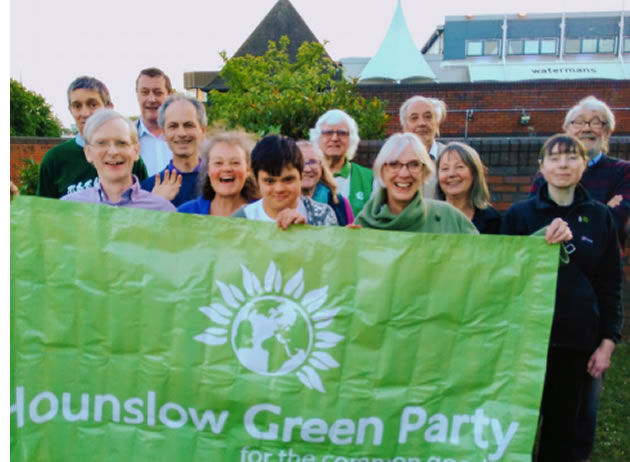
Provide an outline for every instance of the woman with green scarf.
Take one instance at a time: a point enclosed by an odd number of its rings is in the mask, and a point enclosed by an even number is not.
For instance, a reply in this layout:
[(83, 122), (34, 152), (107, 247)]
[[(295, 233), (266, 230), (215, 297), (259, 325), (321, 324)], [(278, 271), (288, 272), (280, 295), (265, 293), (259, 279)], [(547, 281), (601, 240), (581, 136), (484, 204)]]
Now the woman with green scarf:
[(388, 230), (434, 233), (455, 233), (478, 234), (477, 230), (470, 220), (458, 210), (446, 202), (422, 198), (421, 187), (434, 173), (434, 167), (424, 146), (414, 133), (397, 133), (388, 138), (378, 154), (373, 167), (375, 178), (381, 187), (378, 191), (368, 202), (356, 218), (354, 223), (363, 227)]

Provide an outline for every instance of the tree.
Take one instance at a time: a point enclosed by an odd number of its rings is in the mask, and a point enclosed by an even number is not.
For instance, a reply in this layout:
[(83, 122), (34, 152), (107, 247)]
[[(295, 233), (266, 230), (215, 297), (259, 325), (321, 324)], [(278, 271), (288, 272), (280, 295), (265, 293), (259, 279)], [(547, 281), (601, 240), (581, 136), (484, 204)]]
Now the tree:
[(27, 90), (22, 84), (12, 79), (10, 81), (10, 136), (27, 136), (60, 137), (62, 130), (62, 125), (59, 120), (55, 117), (49, 105), (42, 96), (34, 92)]
[(319, 116), (329, 109), (336, 108), (344, 110), (358, 122), (361, 139), (384, 139), (387, 119), (384, 102), (375, 98), (369, 102), (356, 91), (356, 81), (350, 82), (341, 76), (331, 59), (327, 57), (323, 46), (317, 42), (301, 44), (294, 62), (290, 62), (287, 50), (289, 39), (284, 35), (277, 44), (271, 40), (265, 56), (254, 57), (250, 55), (228, 59), (225, 52), (220, 53), (225, 64), (220, 74), (228, 88), (227, 92), (211, 90), (208, 96), (208, 117), (210, 122), (218, 122), (230, 128), (239, 126), (251, 132), (263, 135), (270, 133), (281, 133), (297, 139), (308, 138), (308, 130), (314, 126)]

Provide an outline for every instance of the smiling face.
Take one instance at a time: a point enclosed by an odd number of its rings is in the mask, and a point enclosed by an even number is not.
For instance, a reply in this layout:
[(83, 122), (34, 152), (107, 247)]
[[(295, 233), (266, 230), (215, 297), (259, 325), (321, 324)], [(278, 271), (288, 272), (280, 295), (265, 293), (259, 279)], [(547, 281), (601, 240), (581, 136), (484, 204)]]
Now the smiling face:
[(313, 147), (309, 146), (301, 146), (300, 149), (304, 162), (304, 166), (301, 185), (302, 189), (305, 193), (308, 192), (310, 196), (321, 179), (322, 173), (321, 159)]
[(439, 184), (447, 199), (450, 197), (468, 196), (473, 182), (473, 174), (471, 170), (462, 160), (459, 154), (455, 151), (448, 151), (442, 155), (439, 162), (438, 173)]
[(439, 123), (434, 114), (434, 109), (429, 103), (420, 100), (413, 103), (407, 108), (404, 126), (403, 128), (404, 132), (410, 132), (414, 133), (420, 138), (429, 152), (431, 146), (434, 141), (439, 129)]
[(563, 144), (557, 144), (552, 147), (551, 153), (547, 154), (542, 161), (540, 169), (546, 181), (553, 187), (559, 189), (564, 189), (573, 187), (579, 182), (586, 167), (586, 159), (576, 152), (566, 152)]
[(411, 201), (415, 196), (424, 181), (424, 174), (423, 163), (415, 152), (409, 143), (406, 148), (402, 151), (397, 160), (387, 160), (383, 165), (381, 172), (381, 176), (387, 192), (387, 201), (390, 211), (395, 214), (400, 213)]
[(142, 119), (146, 125), (157, 125), (158, 121), (158, 109), (168, 96), (168, 91), (166, 87), (166, 79), (162, 76), (157, 76), (153, 77), (143, 74), (138, 79), (136, 89), (136, 93), (141, 112)]
[[(610, 131), (605, 114), (588, 109), (583, 109), (578, 111), (572, 121), (570, 121), (565, 130), (567, 134), (573, 135), (580, 139), (585, 146), (590, 157), (596, 156), (607, 144), (610, 135)], [(603, 123), (600, 127), (594, 127), (590, 125), (595, 121), (596, 125), (598, 121)]]
[(190, 158), (198, 155), (199, 148), (205, 133), (205, 127), (201, 126), (197, 118), (197, 113), (193, 104), (185, 100), (177, 100), (168, 105), (164, 113), (164, 126), (163, 130), (164, 136), (174, 156), (185, 158)]
[(347, 122), (342, 122), (337, 124), (322, 124), (321, 129), (321, 135), (319, 141), (319, 146), (325, 157), (337, 160), (338, 159), (345, 156), (348, 151), (350, 142), (349, 135), (350, 131)]
[(129, 125), (124, 120), (117, 118), (105, 122), (92, 133), (90, 140), (86, 140), (85, 152), (87, 160), (93, 164), (97, 171), (100, 182), (104, 184), (131, 182), (132, 178), (133, 163), (139, 159), (139, 144), (132, 142)]
[(83, 130), (88, 119), (95, 111), (105, 108), (105, 105), (98, 91), (84, 88), (80, 88), (70, 92), (69, 99), (69, 108), (74, 119), (78, 130), (81, 135), (83, 135)]
[(245, 151), (238, 145), (222, 142), (218, 142), (212, 148), (208, 155), (208, 175), (212, 188), (215, 192), (216, 196), (223, 197), (232, 197), (240, 195), (248, 175), (248, 168)]
[(270, 217), (275, 219), (282, 210), (289, 208), (297, 209), (301, 188), (301, 182), (300, 173), (298, 169), (292, 166), (285, 166), (282, 170), (280, 176), (273, 176), (263, 170), (258, 171), (257, 181), (262, 198), (264, 210)]

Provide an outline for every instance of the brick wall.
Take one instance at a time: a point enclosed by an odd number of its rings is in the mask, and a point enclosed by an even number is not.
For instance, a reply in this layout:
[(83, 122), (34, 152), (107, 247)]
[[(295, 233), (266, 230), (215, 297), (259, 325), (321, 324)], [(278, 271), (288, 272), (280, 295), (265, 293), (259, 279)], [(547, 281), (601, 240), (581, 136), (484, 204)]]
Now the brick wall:
[[(562, 124), (567, 111), (583, 97), (593, 95), (607, 102), (614, 111), (617, 122), (616, 134), (630, 135), (630, 80), (615, 81), (609, 80), (577, 80), (575, 81), (541, 81), (519, 82), (417, 84), (409, 85), (362, 85), (358, 87), (360, 93), (367, 98), (375, 97), (388, 102), (386, 110), (390, 117), (387, 129), (389, 134), (400, 130), (399, 109), (403, 102), (411, 96), (420, 95), (439, 98), (446, 102), (448, 109), (447, 119), (441, 126), (441, 135), (446, 137), (477, 136), (525, 136), (548, 135), (561, 131)], [(531, 117), (529, 125), (520, 125), (519, 118), (524, 109)]]
[(13, 183), (19, 185), (19, 173), (24, 165), (23, 160), (31, 158), (40, 163), (45, 153), (50, 149), (61, 142), (67, 140), (63, 138), (22, 137), (11, 137), (10, 142), (10, 178)]

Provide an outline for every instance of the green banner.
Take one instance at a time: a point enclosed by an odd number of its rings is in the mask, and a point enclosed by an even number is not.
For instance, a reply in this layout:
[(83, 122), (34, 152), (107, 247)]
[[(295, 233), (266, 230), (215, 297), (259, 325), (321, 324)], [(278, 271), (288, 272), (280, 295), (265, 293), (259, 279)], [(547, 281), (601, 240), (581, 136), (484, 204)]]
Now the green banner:
[(273, 224), (244, 220), (116, 208), (19, 196), (11, 205), (11, 461), (75, 461), (415, 462), (530, 461), (536, 429), (555, 294), (558, 248), (534, 237), (440, 235), (297, 226), (283, 233)]

